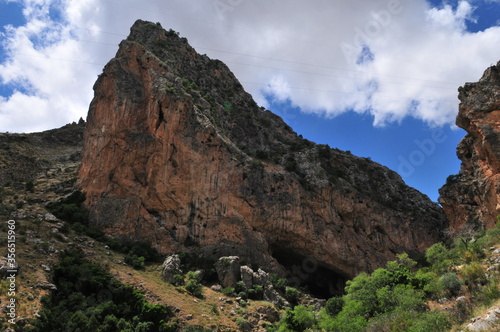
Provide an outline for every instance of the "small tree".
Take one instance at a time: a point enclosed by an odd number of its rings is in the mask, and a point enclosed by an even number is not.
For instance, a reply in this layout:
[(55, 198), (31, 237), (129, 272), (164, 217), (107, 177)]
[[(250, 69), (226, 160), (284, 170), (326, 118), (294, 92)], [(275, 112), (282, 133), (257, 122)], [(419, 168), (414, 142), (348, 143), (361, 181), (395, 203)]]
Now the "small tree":
[(452, 263), (452, 254), (450, 250), (445, 247), (442, 243), (436, 243), (427, 249), (425, 254), (426, 260), (432, 267), (432, 269), (438, 273), (443, 273), (447, 271), (449, 267)]

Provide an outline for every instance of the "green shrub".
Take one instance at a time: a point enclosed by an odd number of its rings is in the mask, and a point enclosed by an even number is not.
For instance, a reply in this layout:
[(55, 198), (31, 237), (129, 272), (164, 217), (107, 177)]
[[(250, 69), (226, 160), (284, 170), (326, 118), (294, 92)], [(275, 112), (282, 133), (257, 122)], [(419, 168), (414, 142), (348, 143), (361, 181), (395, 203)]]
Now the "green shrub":
[(244, 318), (243, 317), (240, 317), (236, 318), (235, 322), (241, 330), (246, 330), (251, 328), (251, 326), (248, 321)]
[(141, 256), (139, 256), (130, 253), (125, 256), (124, 261), (127, 264), (131, 266), (135, 269), (143, 269), (145, 265), (145, 258)]
[(415, 275), (415, 280), (414, 285), (419, 289), (423, 290), (427, 296), (433, 297), (437, 297), (443, 291), (442, 287), (439, 283), (439, 275), (432, 271), (428, 271), (426, 267), (418, 270)]
[(424, 301), (424, 295), (422, 291), (417, 291), (410, 285), (399, 284), (393, 287), (386, 286), (377, 290), (376, 292), (378, 305), (378, 312), (382, 312), (382, 313), (394, 311), (417, 311), (422, 308)]
[(330, 146), (322, 144), (318, 144), (316, 147), (318, 152), (318, 157), (323, 160), (329, 160), (331, 157), (331, 150)]
[(201, 255), (185, 252), (180, 252), (179, 256), (181, 263), (180, 268), (185, 271), (196, 270), (204, 270), (205, 272), (203, 278), (204, 280), (208, 281), (212, 280), (215, 281), (217, 277), (215, 266), (216, 260), (212, 258)]
[(293, 287), (288, 287), (288, 285), (285, 289), (285, 299), (292, 304), (297, 304), (300, 298), (301, 293), (300, 292), (300, 291)]
[(235, 289), (232, 287), (227, 287), (223, 289), (222, 290), (221, 292), (226, 296), (230, 296), (230, 297), (235, 295)]
[(368, 323), (367, 319), (362, 313), (366, 311), (363, 307), (363, 303), (356, 301), (348, 301), (338, 315), (334, 317), (328, 316), (323, 316), (319, 323), (319, 325), (324, 331), (358, 332), (364, 331)]
[(500, 290), (498, 286), (498, 279), (494, 278), (493, 277), (486, 286), (482, 288), (480, 293), (478, 297), (485, 305), (490, 305), (495, 301), (500, 298)]
[(465, 284), (471, 287), (475, 286), (477, 284), (485, 284), (487, 282), (485, 272), (482, 266), (477, 262), (472, 263), (465, 266), (460, 270), (460, 274), (464, 280)]
[(314, 327), (316, 323), (315, 315), (312, 307), (307, 307), (303, 305), (298, 305), (293, 310), (289, 308), (286, 309), (286, 312), (279, 330), (277, 331), (286, 331), (288, 330), (301, 332)]
[(276, 290), (280, 291), (284, 291), (286, 286), (288, 282), (286, 278), (282, 278), (280, 277), (276, 274), (271, 274), (270, 277), (270, 282)]
[(211, 312), (216, 315), (219, 316), (219, 314), (220, 314), (216, 303), (212, 303), (211, 306)]
[(240, 292), (246, 293), (247, 291), (247, 289), (245, 283), (243, 281), (239, 281), (236, 283), (235, 292), (236, 293), (242, 293)]
[(185, 289), (192, 295), (201, 298), (203, 298), (202, 286), (200, 283), (200, 274), (194, 271), (189, 271), (186, 275), (187, 283), (186, 281)]
[[(160, 262), (161, 256), (156, 249), (152, 248), (150, 244), (146, 242), (126, 240), (116, 239), (109, 239), (105, 237), (103, 232), (99, 230), (94, 228), (95, 233), (93, 237), (100, 241), (104, 242), (112, 249), (119, 252), (126, 254), (132, 262), (136, 258), (142, 257), (144, 259), (144, 263), (149, 262)], [(85, 231), (90, 237), (92, 233)], [(101, 232), (102, 236), (103, 237), (97, 238)], [(128, 263), (126, 264), (133, 265)]]
[(192, 295), (201, 298), (203, 298), (202, 285), (197, 282), (193, 280), (188, 280), (185, 286), (185, 289)]
[(412, 323), (407, 332), (440, 332), (449, 330), (452, 326), (451, 323), (445, 314), (436, 312), (430, 312), (422, 315)]
[(99, 266), (84, 259), (84, 253), (79, 250), (70, 249), (62, 252), (58, 265), (54, 266), (53, 281), (57, 288), (48, 295), (42, 298), (43, 309), (40, 313), (40, 318), (34, 322), (37, 331), (122, 331), (176, 331), (176, 324), (165, 322), (173, 315), (167, 307), (148, 303), (142, 294), (131, 287), (122, 284)]
[(338, 314), (342, 309), (344, 305), (344, 299), (341, 297), (333, 297), (326, 301), (325, 308), (326, 312), (331, 316), (334, 316)]
[(248, 297), (249, 298), (255, 300), (261, 300), (263, 296), (263, 286), (259, 285), (255, 285), (254, 287), (249, 289), (247, 293)]
[(486, 233), (486, 235), (490, 237), (494, 242), (498, 243), (500, 239), (500, 229), (499, 227), (500, 223), (497, 223), (496, 228), (489, 230)]
[(79, 191), (75, 191), (70, 195), (55, 202), (51, 202), (46, 205), (46, 209), (60, 219), (66, 221), (70, 223), (74, 223), (78, 222), (82, 224), (88, 224), (88, 211), (83, 204), (86, 198), (85, 193)]
[(172, 284), (175, 286), (183, 286), (184, 284), (184, 277), (181, 275), (180, 275), (177, 274), (173, 276), (173, 280)]
[(439, 279), (439, 283), (442, 288), (446, 291), (447, 291), (452, 295), (456, 295), (460, 290), (462, 285), (456, 273), (454, 272), (450, 272), (443, 274)]

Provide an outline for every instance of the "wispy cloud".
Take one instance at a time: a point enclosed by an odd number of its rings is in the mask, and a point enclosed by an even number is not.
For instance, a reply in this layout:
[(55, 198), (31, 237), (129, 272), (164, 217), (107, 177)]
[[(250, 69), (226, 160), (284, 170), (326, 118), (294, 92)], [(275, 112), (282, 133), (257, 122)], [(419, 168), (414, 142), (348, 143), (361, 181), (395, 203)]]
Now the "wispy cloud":
[(255, 0), (167, 1), (109, 0), (15, 0), (23, 4), (26, 24), (19, 27), (9, 27), (1, 38), (8, 57), (0, 66), (0, 80), (16, 88), (16, 93), (0, 99), (0, 131), (31, 131), (52, 128), (85, 116), (92, 96), (92, 86), (103, 66), (115, 53), (120, 40), (125, 38), (131, 25), (138, 18), (161, 22), (164, 27), (179, 31), (200, 52), (226, 62), (250, 93), (265, 107), (270, 94), (277, 100), (286, 100), (308, 112), (332, 116), (348, 111), (372, 114), (376, 125), (383, 125), (409, 116), (437, 125), (453, 123), (457, 108), (457, 88), (465, 82), (477, 80), (487, 66), (499, 60), (500, 27), (493, 27), (478, 33), (466, 32), (466, 22), (474, 18), (474, 6), (463, 0), (456, 7), (444, 6), (433, 8), (423, 0), (386, 0), (364, 1), (318, 0), (313, 2), (304, 0), (274, 1)]

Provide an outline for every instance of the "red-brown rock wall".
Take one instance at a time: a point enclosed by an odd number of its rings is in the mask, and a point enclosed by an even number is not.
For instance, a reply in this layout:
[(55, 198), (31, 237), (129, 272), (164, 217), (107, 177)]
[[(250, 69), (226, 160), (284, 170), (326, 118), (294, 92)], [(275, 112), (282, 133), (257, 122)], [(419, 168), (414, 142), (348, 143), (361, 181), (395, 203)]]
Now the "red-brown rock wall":
[(457, 147), (457, 155), (462, 162), (459, 174), (449, 177), (446, 185), (441, 188), (439, 200), (449, 219), (452, 232), (460, 232), (467, 228), (492, 228), (497, 221), (497, 217), (500, 213), (500, 62), (495, 66), (488, 68), (478, 83), (468, 83), (459, 89), (460, 106), (456, 122), (458, 126), (466, 130), (467, 134)]
[(90, 107), (78, 185), (87, 195), (86, 203), (91, 212), (91, 222), (110, 235), (149, 241), (163, 254), (191, 250), (204, 255), (221, 256), (235, 255), (266, 268), (279, 270), (283, 264), (288, 267), (307, 259), (322, 268), (346, 277), (382, 266), (397, 253), (405, 252), (417, 253), (440, 240), (447, 224), (441, 209), (422, 194), (406, 186), (397, 174), (378, 164), (337, 150), (318, 146), (297, 136), (280, 118), (258, 107), (224, 65), (197, 54), (180, 38), (162, 30), (153, 24), (139, 21), (132, 29), (131, 36), (121, 44), (117, 55), (105, 68), (95, 85), (95, 96)]

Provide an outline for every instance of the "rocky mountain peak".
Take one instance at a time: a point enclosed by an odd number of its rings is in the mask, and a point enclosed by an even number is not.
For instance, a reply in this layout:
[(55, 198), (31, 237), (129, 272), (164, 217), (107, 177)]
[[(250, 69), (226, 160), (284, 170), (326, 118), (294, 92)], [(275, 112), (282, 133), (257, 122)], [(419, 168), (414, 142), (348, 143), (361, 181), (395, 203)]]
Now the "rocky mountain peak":
[(82, 162), (77, 185), (86, 192), (91, 224), (115, 237), (147, 241), (164, 254), (186, 251), (209, 257), (238, 256), (246, 263), (272, 270), (297, 274), (304, 283), (334, 292), (345, 278), (380, 267), (400, 252), (418, 253), (442, 238), (447, 222), (441, 208), (413, 188), (406, 186), (398, 174), (368, 159), (312, 142), (299, 136), (279, 117), (257, 105), (223, 62), (200, 55), (172, 30), (168, 31), (153, 23), (138, 20), (133, 26), (129, 37), (121, 43), (115, 58), (108, 63), (94, 86), (95, 95), (90, 107), (85, 135)]
[(441, 188), (439, 201), (442, 205), (449, 219), (454, 232), (462, 231), (464, 225), (475, 228), (490, 228), (494, 226), (500, 213), (500, 83), (500, 63), (488, 68), (477, 83), (467, 83), (459, 89), (460, 104), (456, 124), (467, 131), (467, 134), (459, 144), (457, 148), (457, 155), (462, 162), (459, 174), (449, 177), (445, 186)]

